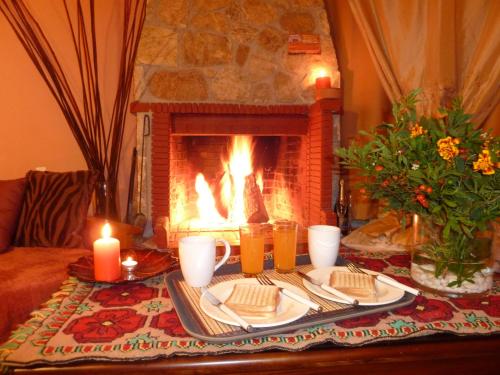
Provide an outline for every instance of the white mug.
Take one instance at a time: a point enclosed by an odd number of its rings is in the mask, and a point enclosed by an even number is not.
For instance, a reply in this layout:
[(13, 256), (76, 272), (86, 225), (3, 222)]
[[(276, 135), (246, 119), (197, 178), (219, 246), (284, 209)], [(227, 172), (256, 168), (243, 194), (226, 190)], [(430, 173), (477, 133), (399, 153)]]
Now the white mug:
[(341, 231), (339, 227), (326, 225), (313, 225), (308, 228), (308, 246), (311, 262), (314, 268), (320, 268), (333, 266), (335, 264), (339, 251), (340, 235)]
[[(180, 239), (179, 244), (179, 254), (181, 269), (184, 278), (188, 285), (192, 287), (204, 287), (209, 284), (215, 271), (225, 263), (230, 256), (231, 250), (229, 243), (223, 239), (217, 239), (207, 236), (189, 236)], [(225, 247), (225, 253), (222, 259), (215, 265), (216, 249), (216, 242), (222, 242)]]

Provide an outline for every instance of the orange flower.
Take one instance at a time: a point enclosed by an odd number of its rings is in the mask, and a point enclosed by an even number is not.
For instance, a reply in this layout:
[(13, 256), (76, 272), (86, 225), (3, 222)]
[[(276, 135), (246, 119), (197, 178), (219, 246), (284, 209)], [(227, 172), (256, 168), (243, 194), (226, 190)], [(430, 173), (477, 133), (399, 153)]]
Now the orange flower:
[(374, 169), (379, 172), (383, 170), (384, 168), (384, 167), (380, 165), (376, 165)]
[(495, 174), (494, 165), (491, 159), (489, 150), (487, 149), (483, 149), (479, 155), (477, 161), (473, 163), (473, 167), (474, 171), (481, 171), (482, 174), (487, 175)]
[(420, 135), (427, 133), (427, 130), (426, 130), (421, 126), (417, 123), (410, 127), (411, 137), (414, 138)]
[(445, 160), (449, 161), (459, 154), (459, 149), (455, 146), (461, 142), (458, 138), (453, 138), (448, 136), (448, 137), (441, 139), (437, 142), (438, 150), (439, 153), (441, 157)]

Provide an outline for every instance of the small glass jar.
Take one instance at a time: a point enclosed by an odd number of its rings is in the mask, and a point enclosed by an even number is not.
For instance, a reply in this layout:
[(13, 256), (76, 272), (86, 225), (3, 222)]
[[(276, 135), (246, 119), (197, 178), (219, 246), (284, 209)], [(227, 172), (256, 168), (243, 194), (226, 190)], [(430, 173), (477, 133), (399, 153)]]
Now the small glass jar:
[[(493, 282), (493, 271), (491, 258), (482, 259), (474, 262), (470, 261), (464, 262), (453, 262), (432, 258), (417, 249), (412, 252), (411, 273), (411, 277), (422, 289), (451, 297), (455, 297), (467, 295), (472, 296), (486, 293), (491, 289)], [(458, 276), (456, 270), (461, 270), (467, 276), (458, 286)], [(438, 276), (436, 270), (442, 270)]]

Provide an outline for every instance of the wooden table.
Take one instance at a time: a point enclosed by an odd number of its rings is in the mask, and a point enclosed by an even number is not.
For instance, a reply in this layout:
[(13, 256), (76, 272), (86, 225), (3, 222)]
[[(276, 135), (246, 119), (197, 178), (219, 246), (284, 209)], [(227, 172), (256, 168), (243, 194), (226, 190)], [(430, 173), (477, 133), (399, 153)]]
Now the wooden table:
[(162, 374), (305, 374), (313, 373), (318, 374), (417, 374), (421, 375), (440, 374), (466, 374), (470, 375), (489, 374), (498, 374), (500, 367), (500, 335), (481, 337), (463, 337), (448, 335), (434, 335), (429, 337), (351, 348), (323, 345), (299, 352), (270, 351), (252, 354), (232, 354), (212, 356), (176, 357), (154, 361), (113, 363), (107, 362), (91, 362), (62, 366), (12, 370), (16, 374), (31, 374), (35, 373), (52, 374), (145, 374), (149, 375)]

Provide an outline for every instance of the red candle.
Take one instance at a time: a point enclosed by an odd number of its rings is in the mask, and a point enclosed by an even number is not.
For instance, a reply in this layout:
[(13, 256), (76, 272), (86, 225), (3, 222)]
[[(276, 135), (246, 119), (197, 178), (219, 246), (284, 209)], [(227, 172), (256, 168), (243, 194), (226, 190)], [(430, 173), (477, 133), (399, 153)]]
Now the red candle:
[(316, 88), (319, 89), (324, 89), (331, 88), (331, 80), (329, 76), (323, 76), (325, 77), (320, 77), (316, 78)]
[(102, 233), (102, 238), (96, 240), (93, 245), (94, 257), (94, 272), (96, 281), (113, 281), (119, 279), (121, 275), (120, 246), (119, 240), (111, 237), (111, 228), (108, 222), (103, 226)]

